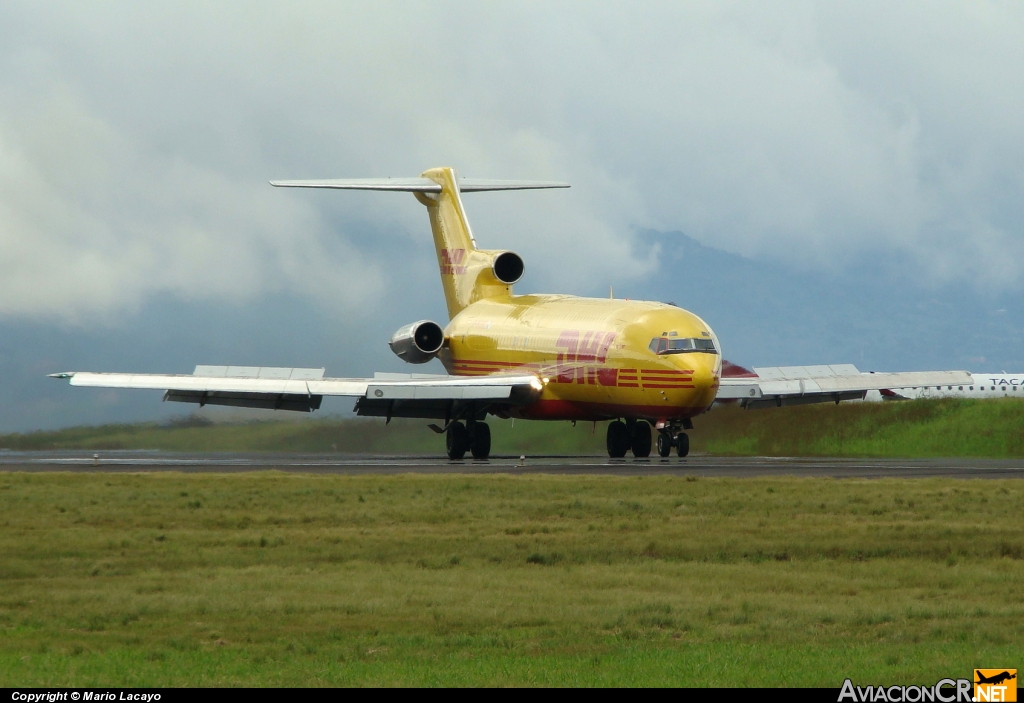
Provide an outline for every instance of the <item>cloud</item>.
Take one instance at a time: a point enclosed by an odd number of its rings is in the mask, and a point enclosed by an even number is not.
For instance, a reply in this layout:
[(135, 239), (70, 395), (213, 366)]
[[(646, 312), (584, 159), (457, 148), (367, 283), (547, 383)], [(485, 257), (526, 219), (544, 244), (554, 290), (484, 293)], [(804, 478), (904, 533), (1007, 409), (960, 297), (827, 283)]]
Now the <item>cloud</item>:
[(21, 103), (18, 119), (0, 121), (0, 249), (0, 311), (7, 314), (73, 319), (117, 314), (134, 309), (150, 294), (169, 291), (184, 299), (215, 297), (236, 301), (284, 287), (355, 306), (380, 292), (382, 280), (376, 263), (362, 261), (358, 251), (335, 244), (329, 255), (323, 222), (312, 206), (292, 197), (276, 197), (266, 183), (248, 181), (198, 165), (169, 153), (153, 152), (87, 110), (68, 90), (56, 88), (35, 104)]
[(851, 259), (902, 256), (924, 277), (1006, 288), (1022, 284), (1023, 143), (1015, 124), (1024, 102), (1023, 9), (1007, 3), (791, 4), (779, 8), (747, 3), (444, 3), (434, 4), (297, 2), (285, 4), (4, 4), (0, 21), (0, 315), (111, 320), (160, 293), (195, 299), (255, 300), (278, 289), (300, 292), (345, 318), (374, 313), (401, 283), (387, 256), (416, 256), (422, 266), (434, 265), (417, 244), (428, 237), (423, 209), (407, 196), (274, 191), (265, 184), (271, 178), (413, 175), (433, 165), (454, 165), (466, 176), (569, 179), (571, 192), (466, 196), (469, 214), (482, 246), (518, 249), (527, 258), (529, 288), (599, 293), (615, 282), (642, 278), (658, 266), (656, 249), (633, 241), (642, 228), (685, 231), (701, 242), (750, 256), (768, 256), (808, 268), (840, 268)]

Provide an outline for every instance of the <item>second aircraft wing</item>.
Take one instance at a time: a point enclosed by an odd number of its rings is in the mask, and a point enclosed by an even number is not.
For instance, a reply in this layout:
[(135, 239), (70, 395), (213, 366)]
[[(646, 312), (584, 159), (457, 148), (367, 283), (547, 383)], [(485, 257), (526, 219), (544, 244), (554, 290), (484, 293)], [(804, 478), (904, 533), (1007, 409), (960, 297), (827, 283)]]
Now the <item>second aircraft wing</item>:
[(745, 408), (756, 408), (862, 399), (867, 391), (909, 387), (940, 386), (957, 386), (972, 383), (971, 375), (965, 371), (862, 373), (852, 364), (818, 366), (753, 368), (755, 373), (737, 377), (721, 378), (717, 400), (736, 400)]

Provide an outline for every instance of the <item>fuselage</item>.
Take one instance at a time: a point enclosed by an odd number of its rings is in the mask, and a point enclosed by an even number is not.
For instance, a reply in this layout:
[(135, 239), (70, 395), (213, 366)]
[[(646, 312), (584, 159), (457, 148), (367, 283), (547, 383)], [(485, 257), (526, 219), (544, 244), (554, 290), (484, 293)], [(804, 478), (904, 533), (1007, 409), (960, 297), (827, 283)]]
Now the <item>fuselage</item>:
[(537, 402), (508, 411), (510, 416), (534, 419), (602, 420), (621, 417), (649, 419), (657, 423), (689, 418), (706, 411), (714, 401), (721, 371), (720, 347), (712, 329), (699, 317), (674, 305), (653, 302), (587, 298), (562, 295), (529, 295), (479, 300), (454, 315), (445, 331), (446, 344), (438, 356), (449, 373), (456, 375), (483, 375), (529, 371), (539, 374), (545, 386)]

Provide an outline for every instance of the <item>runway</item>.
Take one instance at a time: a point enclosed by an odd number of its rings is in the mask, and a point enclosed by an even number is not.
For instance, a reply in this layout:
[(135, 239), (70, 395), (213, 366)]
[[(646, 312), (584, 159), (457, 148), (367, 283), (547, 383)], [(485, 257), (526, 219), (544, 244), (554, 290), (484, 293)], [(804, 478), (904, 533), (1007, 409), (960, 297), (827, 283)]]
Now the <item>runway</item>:
[(180, 453), (149, 451), (110, 451), (92, 452), (74, 451), (28, 452), (0, 451), (0, 472), (110, 472), (121, 473), (178, 471), (192, 473), (248, 472), (273, 470), (295, 473), (362, 474), (517, 474), (614, 475), (624, 476), (657, 475), (743, 477), (787, 476), (849, 478), (918, 478), (937, 477), (960, 478), (1024, 478), (1024, 460), (944, 459), (876, 459), (692, 456), (685, 458), (611, 459), (599, 456), (496, 456), (487, 461), (466, 460), (454, 462), (435, 457), (409, 456), (370, 456), (322, 454), (226, 453)]

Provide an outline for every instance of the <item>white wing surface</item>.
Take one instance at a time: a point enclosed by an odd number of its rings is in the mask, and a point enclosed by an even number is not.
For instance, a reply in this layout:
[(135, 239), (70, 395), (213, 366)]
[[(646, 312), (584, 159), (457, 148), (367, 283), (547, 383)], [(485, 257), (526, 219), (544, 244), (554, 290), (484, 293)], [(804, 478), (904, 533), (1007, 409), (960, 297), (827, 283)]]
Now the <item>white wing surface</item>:
[(420, 374), (377, 374), (372, 378), (324, 378), (324, 369), (302, 369), (267, 367), (197, 366), (194, 374), (145, 374), (70, 372), (54, 374), (50, 377), (69, 379), (72, 386), (162, 390), (167, 401), (302, 411), (309, 412), (320, 407), (323, 396), (344, 396), (358, 398), (356, 409), (361, 415), (397, 417), (447, 417), (457, 405), (466, 403), (516, 405), (533, 402), (544, 386), (536, 375), (468, 377)]
[(956, 386), (971, 383), (971, 375), (964, 371), (909, 372), (884, 373), (861, 373), (852, 364), (824, 366), (754, 368), (755, 377), (721, 378), (717, 400), (738, 400), (745, 408), (754, 408), (862, 399), (867, 391), (916, 386)]

